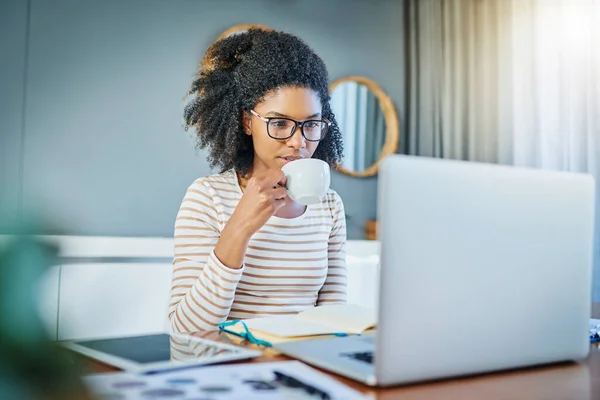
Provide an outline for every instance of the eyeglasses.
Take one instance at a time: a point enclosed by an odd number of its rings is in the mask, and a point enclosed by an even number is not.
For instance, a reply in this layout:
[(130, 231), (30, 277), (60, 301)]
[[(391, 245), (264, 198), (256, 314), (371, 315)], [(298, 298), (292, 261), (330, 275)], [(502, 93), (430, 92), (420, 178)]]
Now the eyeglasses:
[(317, 142), (324, 139), (331, 124), (331, 122), (325, 118), (318, 120), (308, 120), (300, 122), (289, 118), (277, 117), (264, 117), (253, 110), (250, 110), (251, 113), (261, 120), (266, 122), (268, 135), (272, 138), (278, 140), (285, 140), (293, 136), (298, 126), (300, 127), (302, 135), (307, 141), (313, 142)]
[[(273, 345), (270, 342), (264, 341), (257, 338), (251, 333), (244, 321), (238, 320), (232, 320), (219, 324), (218, 329), (225, 332), (238, 336), (244, 339), (253, 344), (261, 346), (270, 347)], [(232, 326), (236, 324), (240, 322), (244, 329), (243, 332), (236, 331), (226, 328)]]

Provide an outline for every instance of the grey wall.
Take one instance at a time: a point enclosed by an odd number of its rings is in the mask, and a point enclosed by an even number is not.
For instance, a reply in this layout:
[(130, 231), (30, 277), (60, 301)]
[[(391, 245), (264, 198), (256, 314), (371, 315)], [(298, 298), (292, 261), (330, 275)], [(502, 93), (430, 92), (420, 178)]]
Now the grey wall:
[[(29, 31), (27, 27), (27, 0), (0, 2), (0, 35), (10, 39), (1, 45), (2, 54), (9, 54), (7, 65), (3, 56), (0, 83), (3, 95), (0, 113), (2, 154), (1, 211), (11, 215), (20, 200), (14, 195), (22, 185), (24, 209), (38, 212), (58, 223), (66, 233), (80, 235), (171, 236), (176, 213), (187, 186), (196, 178), (210, 173), (204, 153), (195, 151), (191, 135), (182, 130), (182, 100), (203, 52), (220, 33), (236, 23), (260, 23), (299, 35), (321, 55), (327, 64), (332, 80), (348, 75), (364, 75), (376, 80), (396, 103), (401, 122), (404, 96), (403, 77), (403, 21), (401, 1), (339, 0), (115, 0), (95, 1), (65, 0), (30, 0)], [(331, 186), (342, 195), (349, 217), (349, 238), (363, 238), (365, 220), (375, 218), (376, 178), (360, 179), (334, 174)], [(28, 45), (27, 71), (24, 75)], [(23, 112), (25, 125), (20, 126)]]
[(21, 0), (3, 0), (0, 4), (0, 231), (6, 230), (16, 218), (19, 210), (21, 183), (21, 175), (23, 116), (25, 66), (26, 56), (28, 4)]

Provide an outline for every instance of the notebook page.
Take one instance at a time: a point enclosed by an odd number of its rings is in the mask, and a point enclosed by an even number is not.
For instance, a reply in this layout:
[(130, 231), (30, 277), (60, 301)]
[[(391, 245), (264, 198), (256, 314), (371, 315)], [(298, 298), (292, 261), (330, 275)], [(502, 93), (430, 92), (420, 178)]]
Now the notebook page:
[(352, 304), (338, 304), (332, 305), (316, 307), (306, 310), (297, 315), (297, 318), (301, 320), (305, 323), (310, 323), (318, 325), (324, 325), (335, 326), (338, 332), (358, 334), (363, 332), (368, 329), (376, 326), (377, 320), (377, 314), (375, 309)]
[(324, 335), (342, 332), (339, 326), (334, 326), (331, 324), (312, 321), (300, 318), (296, 315), (287, 316), (281, 316), (249, 319), (244, 321), (249, 329), (254, 333), (255, 330), (282, 337), (294, 337), (303, 336)]

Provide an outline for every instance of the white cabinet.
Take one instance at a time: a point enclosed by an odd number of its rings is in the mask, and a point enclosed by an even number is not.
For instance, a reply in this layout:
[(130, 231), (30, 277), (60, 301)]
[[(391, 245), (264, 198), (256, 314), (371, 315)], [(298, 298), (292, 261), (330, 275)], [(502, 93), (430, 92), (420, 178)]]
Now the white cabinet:
[(87, 264), (63, 264), (61, 273), (58, 330), (58, 340), (133, 335), (165, 331), (167, 327), (167, 314), (170, 292), (172, 265), (165, 263), (91, 263)]
[(348, 282), (347, 292), (348, 294), (347, 302), (350, 303), (372, 308), (377, 309), (378, 305), (379, 281), (379, 263), (357, 263), (349, 262), (347, 266)]
[(378, 304), (379, 282), (380, 258), (380, 242), (376, 241), (348, 241), (346, 248), (346, 261), (348, 281), (347, 291), (348, 295), (348, 303), (356, 304), (377, 309)]
[(39, 315), (46, 329), (48, 336), (51, 340), (57, 340), (58, 320), (59, 285), (60, 273), (60, 266), (52, 266), (46, 270), (46, 271), (39, 279), (36, 290), (34, 292), (36, 296), (36, 301)]
[[(173, 246), (172, 239), (164, 238), (99, 238), (77, 237), (46, 237), (60, 245), (63, 265), (50, 268), (40, 281), (38, 287), (38, 309), (52, 339), (64, 340), (145, 334), (168, 331), (169, 325), (167, 316), (170, 294), (172, 267), (171, 263)], [(376, 241), (355, 241), (349, 240), (346, 247), (348, 282), (348, 302), (376, 308), (378, 301), (380, 244)]]

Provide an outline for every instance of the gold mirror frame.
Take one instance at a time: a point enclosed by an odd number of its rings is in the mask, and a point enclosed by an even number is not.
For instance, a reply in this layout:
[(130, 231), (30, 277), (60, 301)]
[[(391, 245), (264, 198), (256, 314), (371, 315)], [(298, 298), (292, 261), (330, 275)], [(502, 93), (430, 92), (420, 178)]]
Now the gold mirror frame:
[(334, 81), (330, 86), (330, 94), (340, 84), (350, 81), (365, 85), (375, 95), (378, 100), (383, 113), (386, 125), (386, 138), (377, 161), (366, 169), (362, 171), (352, 171), (345, 169), (341, 163), (336, 166), (336, 170), (347, 175), (354, 177), (369, 177), (377, 174), (382, 159), (386, 156), (397, 152), (399, 141), (399, 123), (396, 110), (391, 99), (375, 81), (369, 78), (361, 76), (347, 76)]
[(247, 24), (241, 24), (233, 26), (229, 28), (219, 35), (216, 40), (217, 41), (226, 37), (236, 32), (247, 30), (251, 28), (257, 28), (268, 31), (274, 30), (266, 25), (250, 23), (245, 23)]

